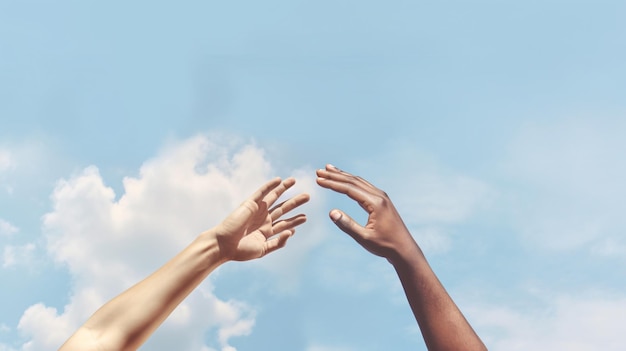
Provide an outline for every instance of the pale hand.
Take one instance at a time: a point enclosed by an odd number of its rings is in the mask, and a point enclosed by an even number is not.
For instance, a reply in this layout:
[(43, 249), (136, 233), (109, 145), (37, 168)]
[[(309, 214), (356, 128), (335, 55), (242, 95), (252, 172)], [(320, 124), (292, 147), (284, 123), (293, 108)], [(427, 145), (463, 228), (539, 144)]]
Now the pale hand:
[(261, 187), (235, 210), (219, 225), (213, 229), (218, 243), (221, 256), (225, 260), (244, 261), (259, 258), (284, 246), (289, 238), (295, 233), (295, 227), (306, 221), (306, 216), (301, 214), (285, 219), (281, 219), (285, 214), (307, 202), (309, 198), (308, 194), (299, 194), (277, 205), (273, 206), (283, 193), (295, 184), (295, 179), (289, 178), (283, 180), (275, 178)]

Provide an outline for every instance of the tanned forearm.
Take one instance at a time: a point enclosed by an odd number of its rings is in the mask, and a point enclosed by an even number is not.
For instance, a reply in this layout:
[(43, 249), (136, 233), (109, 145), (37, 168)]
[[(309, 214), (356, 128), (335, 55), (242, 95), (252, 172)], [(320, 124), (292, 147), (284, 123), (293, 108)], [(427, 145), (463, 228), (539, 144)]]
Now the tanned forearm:
[(411, 235), (387, 194), (364, 179), (341, 170), (329, 164), (325, 168), (317, 171), (317, 183), (321, 186), (346, 195), (357, 202), (369, 215), (365, 226), (360, 225), (339, 209), (332, 209), (329, 214), (334, 223), (343, 231), (352, 237), (369, 252), (387, 259), (394, 267), (400, 279), (412, 310), (422, 332), (427, 347), (432, 351), (481, 351), (486, 350), (484, 345), (445, 290), (428, 263), (420, 248)]
[(426, 344), (430, 351), (486, 350), (486, 348), (449, 295), (431, 268), (419, 247), (415, 244), (414, 246), (405, 247), (401, 253), (389, 260), (397, 272), (414, 315), (419, 325)]

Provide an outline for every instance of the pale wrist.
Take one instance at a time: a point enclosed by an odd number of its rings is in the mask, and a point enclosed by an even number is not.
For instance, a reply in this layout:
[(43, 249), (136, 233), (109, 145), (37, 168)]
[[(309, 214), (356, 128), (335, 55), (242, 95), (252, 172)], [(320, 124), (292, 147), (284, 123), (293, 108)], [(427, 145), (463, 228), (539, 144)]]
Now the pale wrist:
[(201, 233), (196, 240), (201, 247), (203, 252), (208, 256), (206, 261), (215, 266), (220, 265), (230, 260), (229, 259), (220, 248), (219, 242), (218, 242), (215, 228), (213, 228)]

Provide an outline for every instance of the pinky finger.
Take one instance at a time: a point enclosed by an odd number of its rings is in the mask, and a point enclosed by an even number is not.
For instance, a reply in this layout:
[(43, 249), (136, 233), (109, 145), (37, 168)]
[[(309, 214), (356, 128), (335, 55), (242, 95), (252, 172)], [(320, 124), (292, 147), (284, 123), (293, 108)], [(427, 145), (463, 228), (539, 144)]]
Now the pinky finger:
[(273, 237), (265, 242), (265, 246), (264, 255), (266, 255), (283, 247), (284, 247), (287, 241), (290, 237), (294, 235), (296, 229), (290, 229), (282, 232)]
[(299, 214), (299, 215), (283, 220), (275, 222), (272, 227), (274, 233), (279, 233), (285, 230), (288, 230), (293, 228), (306, 222), (307, 219), (305, 214)]

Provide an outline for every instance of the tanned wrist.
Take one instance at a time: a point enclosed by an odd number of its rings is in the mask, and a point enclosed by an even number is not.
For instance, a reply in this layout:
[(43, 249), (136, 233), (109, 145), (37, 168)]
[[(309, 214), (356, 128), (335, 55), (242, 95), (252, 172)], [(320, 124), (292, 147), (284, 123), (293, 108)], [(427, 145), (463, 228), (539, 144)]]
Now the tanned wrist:
[(395, 248), (392, 252), (387, 258), (387, 259), (394, 267), (398, 268), (407, 264), (414, 263), (413, 262), (425, 259), (423, 253), (418, 245), (408, 233), (406, 234), (411, 238), (405, 243)]

